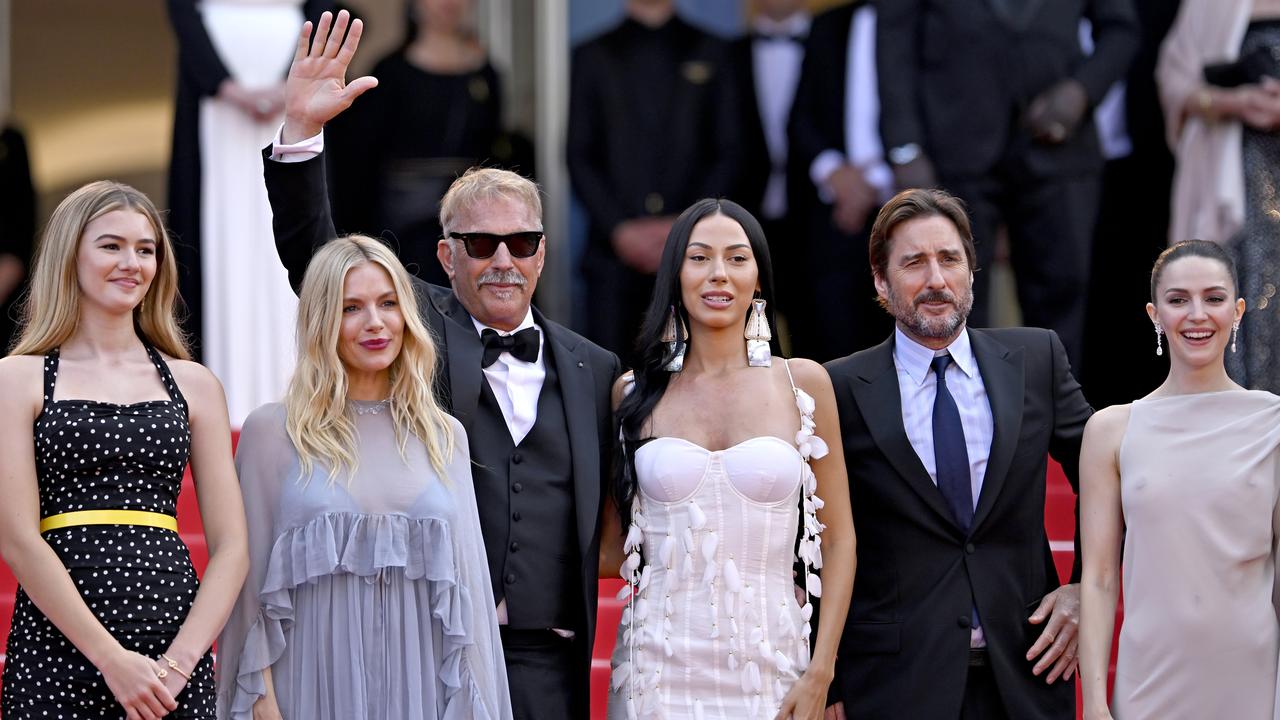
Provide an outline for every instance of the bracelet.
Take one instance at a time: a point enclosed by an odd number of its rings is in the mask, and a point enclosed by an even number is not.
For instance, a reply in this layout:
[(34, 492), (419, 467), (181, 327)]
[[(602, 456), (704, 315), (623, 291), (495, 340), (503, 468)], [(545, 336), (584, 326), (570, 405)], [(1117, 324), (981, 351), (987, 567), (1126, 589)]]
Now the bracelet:
[(163, 653), (159, 656), (164, 660), (168, 667), (184, 677), (187, 681), (191, 681), (191, 675), (181, 669), (175, 660), (171, 658), (166, 654)]

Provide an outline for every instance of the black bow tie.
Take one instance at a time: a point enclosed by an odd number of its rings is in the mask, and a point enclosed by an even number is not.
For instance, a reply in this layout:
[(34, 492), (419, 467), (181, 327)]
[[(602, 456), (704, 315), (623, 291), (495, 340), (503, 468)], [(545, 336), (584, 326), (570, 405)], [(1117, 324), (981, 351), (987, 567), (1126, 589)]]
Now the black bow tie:
[(494, 330), (487, 328), (483, 330), (481, 335), (484, 348), (482, 359), (482, 367), (490, 367), (504, 352), (509, 353), (516, 359), (526, 362), (535, 362), (538, 358), (540, 347), (539, 330), (535, 327), (529, 327), (510, 335), (502, 335)]

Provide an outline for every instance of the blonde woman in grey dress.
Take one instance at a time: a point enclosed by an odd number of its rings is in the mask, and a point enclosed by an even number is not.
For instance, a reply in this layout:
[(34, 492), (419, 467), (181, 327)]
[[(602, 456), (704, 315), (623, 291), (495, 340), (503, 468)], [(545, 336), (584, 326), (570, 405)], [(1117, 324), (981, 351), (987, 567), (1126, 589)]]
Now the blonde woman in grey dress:
[[(1241, 349), (1234, 330), (1245, 310), (1230, 256), (1216, 243), (1192, 241), (1175, 245), (1160, 255), (1152, 274), (1152, 303), (1147, 305), (1161, 353), (1170, 356), (1170, 372), (1165, 382), (1149, 395), (1130, 404), (1109, 407), (1095, 414), (1086, 427), (1081, 460), (1081, 509), (1083, 561), (1080, 661), (1086, 720), (1201, 719), (1274, 720), (1279, 632), (1273, 594), (1276, 575), (1280, 451), (1280, 398), (1268, 392), (1244, 390), (1226, 375), (1224, 353)], [(1125, 602), (1111, 706), (1107, 704), (1107, 679), (1117, 600), (1122, 585)]]
[(503, 720), (511, 717), (508, 689), (472, 482), (467, 441), (459, 423), (438, 407), (431, 392), (436, 351), (419, 315), (407, 272), (387, 247), (369, 237), (351, 236), (331, 241), (314, 255), (301, 287), (298, 324), (298, 365), (283, 403), (268, 404), (252, 412), (243, 428), (236, 461), (247, 506), (251, 568), (233, 615), (219, 639), (218, 717), (234, 720)]

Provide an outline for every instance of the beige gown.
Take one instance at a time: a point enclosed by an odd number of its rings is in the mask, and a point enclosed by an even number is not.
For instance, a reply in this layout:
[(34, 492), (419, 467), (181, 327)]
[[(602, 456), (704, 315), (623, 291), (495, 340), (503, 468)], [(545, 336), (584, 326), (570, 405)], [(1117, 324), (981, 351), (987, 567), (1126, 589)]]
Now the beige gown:
[(1123, 564), (1124, 620), (1121, 630), (1112, 710), (1117, 720), (1276, 719), (1278, 632), (1277, 612), (1273, 597), (1276, 576), (1277, 498), (1280, 494), (1280, 397), (1267, 392), (1239, 390), (1134, 401), (1119, 456), (1123, 512), (1126, 528)]

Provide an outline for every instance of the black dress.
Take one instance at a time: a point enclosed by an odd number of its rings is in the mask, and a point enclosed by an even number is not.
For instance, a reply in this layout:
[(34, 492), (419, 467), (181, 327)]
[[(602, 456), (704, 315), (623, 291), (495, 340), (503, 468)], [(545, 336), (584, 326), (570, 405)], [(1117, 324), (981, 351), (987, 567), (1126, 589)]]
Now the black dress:
[[(372, 70), (380, 85), (328, 125), (327, 154), (331, 163), (330, 184), (334, 221), (339, 231), (376, 233), (388, 240), (410, 272), (429, 282), (446, 286), (450, 283), (437, 259), (437, 243), (442, 233), (438, 218), (440, 201), (452, 182), (472, 166), (510, 167), (511, 153), (498, 145), (501, 134), (501, 87), (498, 75), (488, 63), (473, 71), (457, 73), (434, 73), (413, 65), (402, 51), (384, 58)], [(510, 168), (528, 176), (531, 166)]]
[[(33, 425), (41, 517), (84, 510), (126, 509), (175, 515), (190, 444), (187, 404), (159, 353), (148, 345), (147, 350), (171, 399), (122, 405), (87, 400), (53, 400), (59, 357), (57, 348), (46, 356), (44, 368), (44, 408)], [(187, 548), (175, 531), (140, 525), (83, 525), (47, 531), (43, 536), (62, 561), (90, 610), (125, 648), (153, 658), (166, 651), (187, 616), (199, 585)], [(115, 718), (126, 717), (97, 668), (46, 618), (20, 587), (17, 592), (3, 676), (2, 710), (5, 720)], [(211, 719), (215, 716), (212, 656), (207, 652), (194, 670), (192, 680), (177, 699), (180, 707), (166, 718)]]

